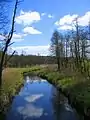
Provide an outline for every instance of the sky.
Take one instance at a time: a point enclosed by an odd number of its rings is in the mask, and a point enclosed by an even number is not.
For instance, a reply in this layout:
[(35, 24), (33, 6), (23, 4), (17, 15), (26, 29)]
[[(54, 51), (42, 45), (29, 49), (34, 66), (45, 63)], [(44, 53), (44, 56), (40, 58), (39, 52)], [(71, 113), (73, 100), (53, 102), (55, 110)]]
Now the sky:
[(50, 39), (54, 30), (56, 29), (60, 31), (64, 31), (73, 29), (72, 28), (71, 25), (73, 20), (77, 17), (79, 17), (78, 22), (79, 20), (79, 25), (84, 26), (88, 25), (88, 24), (90, 17), (90, 0), (24, 0), (24, 1), (20, 3), (17, 10), (17, 14), (15, 20), (15, 32), (13, 36), (12, 41), (15, 42), (12, 46), (12, 49), (15, 50), (20, 54), (21, 54), (23, 50), (25, 54), (36, 55), (40, 54), (41, 55), (49, 55)]

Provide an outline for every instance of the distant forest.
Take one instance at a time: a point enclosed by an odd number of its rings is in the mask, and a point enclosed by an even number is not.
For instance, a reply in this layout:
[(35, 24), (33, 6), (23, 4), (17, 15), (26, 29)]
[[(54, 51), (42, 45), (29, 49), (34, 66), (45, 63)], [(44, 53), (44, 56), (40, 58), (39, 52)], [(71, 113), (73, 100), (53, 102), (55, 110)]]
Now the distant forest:
[[(47, 64), (55, 64), (56, 62), (56, 58), (52, 56), (53, 57), (49, 56), (42, 56), (30, 55), (26, 55), (20, 54), (22, 55), (14, 55), (11, 57), (10, 55), (6, 55), (5, 57), (4, 66), (7, 67), (28, 67), (32, 65), (36, 65)], [(1, 55), (0, 57), (1, 59)]]

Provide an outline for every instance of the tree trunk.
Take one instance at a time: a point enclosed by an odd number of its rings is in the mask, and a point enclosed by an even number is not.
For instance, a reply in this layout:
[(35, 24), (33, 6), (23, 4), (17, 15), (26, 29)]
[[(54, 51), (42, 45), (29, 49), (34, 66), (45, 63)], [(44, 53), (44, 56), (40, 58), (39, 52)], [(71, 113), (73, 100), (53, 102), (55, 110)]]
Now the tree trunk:
[(2, 82), (2, 71), (0, 67), (0, 88), (1, 90)]
[(59, 57), (57, 57), (57, 61), (58, 67), (58, 71), (60, 71), (60, 61)]
[(6, 41), (4, 50), (2, 54), (0, 65), (0, 88), (2, 85), (2, 76), (3, 64), (5, 59), (5, 55), (7, 51), (9, 45), (13, 35), (14, 29), (15, 17), (17, 8), (18, 0), (16, 0), (14, 11), (12, 22), (12, 25), (11, 30), (8, 35), (8, 37)]
[(2, 75), (3, 65), (5, 54), (5, 50), (2, 54), (2, 56), (0, 66), (0, 88), (2, 85)]

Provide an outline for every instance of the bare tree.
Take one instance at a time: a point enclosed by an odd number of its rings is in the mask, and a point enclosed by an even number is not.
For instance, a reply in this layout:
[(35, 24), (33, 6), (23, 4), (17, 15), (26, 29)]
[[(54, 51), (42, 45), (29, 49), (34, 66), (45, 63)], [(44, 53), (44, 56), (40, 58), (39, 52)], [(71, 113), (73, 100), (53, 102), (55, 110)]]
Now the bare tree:
[[(70, 58), (70, 51), (68, 50), (70, 47), (69, 40), (70, 42), (70, 35), (68, 34), (66, 35), (65, 36), (65, 67), (67, 67), (68, 61), (69, 56)], [(69, 54), (69, 55), (68, 56), (68, 54)]]
[(60, 33), (59, 48), (60, 54), (60, 64), (63, 68), (64, 63), (65, 51), (64, 47), (65, 47), (63, 35)]
[[(87, 27), (83, 27), (79, 25), (78, 19), (77, 17), (74, 21), (74, 28), (76, 28), (69, 33), (68, 31), (66, 35), (64, 33), (63, 35), (61, 34), (57, 31), (54, 32), (51, 39), (51, 51), (56, 58), (58, 66), (58, 70), (61, 70), (63, 68), (65, 69), (66, 67), (69, 68), (69, 67), (74, 69), (72, 70), (76, 70), (82, 73), (83, 73), (90, 78), (90, 65), (89, 61), (90, 55), (90, 50), (89, 52), (90, 48), (90, 20), (88, 25)], [(65, 68), (63, 67), (62, 67), (64, 64)]]
[(73, 38), (72, 36), (74, 43), (74, 54), (75, 56), (74, 57), (76, 65), (76, 67), (77, 67), (79, 71), (83, 72), (88, 73), (89, 76), (89, 74), (88, 71), (90, 71), (86, 69), (89, 69), (87, 64), (89, 63), (87, 59), (88, 59), (87, 56), (88, 58), (87, 54), (88, 52), (87, 51), (90, 46), (89, 43), (87, 46), (87, 43), (89, 39), (88, 39), (90, 28), (90, 22), (89, 24), (89, 28), (88, 26), (89, 30), (86, 29), (86, 27), (83, 27), (79, 26), (78, 19), (77, 17), (74, 22), (74, 26), (76, 29), (73, 33)]
[(9, 46), (12, 44), (11, 41), (13, 35), (15, 22), (16, 10), (17, 10), (18, 0), (16, 0), (13, 14), (12, 23), (10, 33), (9, 31), (8, 35), (5, 35), (5, 37), (4, 42), (5, 40), (4, 47), (2, 53), (0, 64), (0, 88), (2, 84), (2, 75), (3, 67), (5, 59), (5, 56)]
[(59, 42), (60, 38), (60, 35), (58, 31), (54, 31), (54, 32), (51, 39), (51, 48), (50, 49), (54, 56), (56, 57), (58, 66), (58, 70), (60, 70), (60, 51), (59, 46), (60, 46)]
[(75, 50), (75, 54), (76, 62), (76, 66), (79, 67), (80, 54), (79, 46), (80, 48), (79, 44), (80, 46), (80, 39), (79, 30), (78, 19), (77, 17), (74, 21), (76, 30), (75, 33), (76, 34), (74, 38)]
[(54, 54), (52, 55), (56, 57), (58, 68), (58, 70), (60, 70), (64, 63), (64, 59), (63, 59), (65, 55), (64, 47), (63, 36), (62, 34), (57, 31), (54, 31), (54, 32), (51, 39), (51, 47), (50, 48), (52, 54)]

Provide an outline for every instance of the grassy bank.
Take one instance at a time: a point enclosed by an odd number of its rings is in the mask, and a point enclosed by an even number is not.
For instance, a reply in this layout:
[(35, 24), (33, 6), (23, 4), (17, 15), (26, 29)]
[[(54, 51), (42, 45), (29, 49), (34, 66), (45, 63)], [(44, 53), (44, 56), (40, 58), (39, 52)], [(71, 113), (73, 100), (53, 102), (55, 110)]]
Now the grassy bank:
[(20, 91), (20, 89), (23, 85), (24, 84), (23, 73), (33, 71), (38, 70), (38, 68), (36, 65), (35, 67), (29, 68), (10, 68), (4, 69), (3, 74), (3, 80), (1, 93), (0, 97), (0, 101), (2, 104), (0, 106), (0, 120), (3, 119), (4, 116), (8, 110), (8, 108), (9, 108), (12, 101), (12, 100), (16, 94)]
[(58, 88), (67, 96), (68, 96), (69, 100), (73, 107), (73, 104), (75, 108), (76, 107), (79, 112), (82, 112), (80, 113), (86, 116), (89, 116), (90, 118), (90, 80), (86, 78), (78, 72), (76, 72), (68, 71), (68, 69), (65, 71), (61, 70), (63, 71), (58, 72), (53, 69), (53, 68), (48, 67), (46, 68), (42, 68), (36, 71), (36, 69), (34, 72), (34, 70), (30, 73), (33, 74), (34, 74), (46, 79), (50, 82), (54, 84)]
[(0, 120), (3, 120), (7, 111), (8, 111), (8, 107), (9, 108), (13, 98), (17, 93), (23, 84), (24, 83), (23, 76), (21, 73), (25, 70), (27, 69), (23, 68), (22, 69), (20, 68), (16, 69), (18, 68), (6, 68), (8, 69), (4, 69), (3, 72), (3, 80), (1, 93), (0, 97), (0, 101), (2, 104), (0, 106)]
[(7, 68), (3, 70), (3, 77), (2, 90), (0, 92), (1, 92), (0, 95), (0, 103), (3, 103), (1, 104), (0, 105), (0, 120), (2, 120), (4, 116), (8, 110), (8, 108), (9, 108), (12, 101), (15, 95), (19, 93), (17, 92), (19, 92), (21, 87), (23, 86), (24, 82), (23, 73), (27, 72), (26, 73), (34, 70), (34, 71), (39, 69), (39, 67), (37, 66), (30, 68)]
[[(54, 68), (51, 66), (47, 67), (43, 66), (44, 67), (36, 66), (35, 67), (29, 68), (8, 68), (3, 71), (3, 80), (2, 91), (2, 95), (0, 96), (2, 101), (2, 106), (0, 106), (1, 109), (0, 110), (6, 113), (7, 109), (9, 108), (10, 104), (12, 101), (12, 99), (18, 92), (23, 85), (24, 81), (23, 78), (23, 74), (25, 75), (32, 74), (37, 75), (43, 78), (48, 80), (48, 81), (52, 83), (66, 95), (69, 99), (71, 104), (75, 106), (79, 112), (80, 112), (84, 115), (90, 116), (89, 107), (90, 109), (90, 80), (87, 79), (80, 74), (81, 73), (70, 71), (67, 69), (64, 71), (57, 72), (55, 66)], [(1, 120), (1, 117), (0, 119)]]
[(4, 69), (3, 74), (3, 78), (2, 89), (1, 93), (0, 98), (1, 101), (0, 101), (2, 104), (0, 106), (0, 110), (1, 114), (0, 115), (0, 119), (2, 119), (2, 114), (5, 115), (9, 107), (13, 97), (15, 95), (19, 88), (23, 83), (23, 79), (21, 74), (21, 70), (20, 69), (12, 68), (6, 68), (8, 69)]

